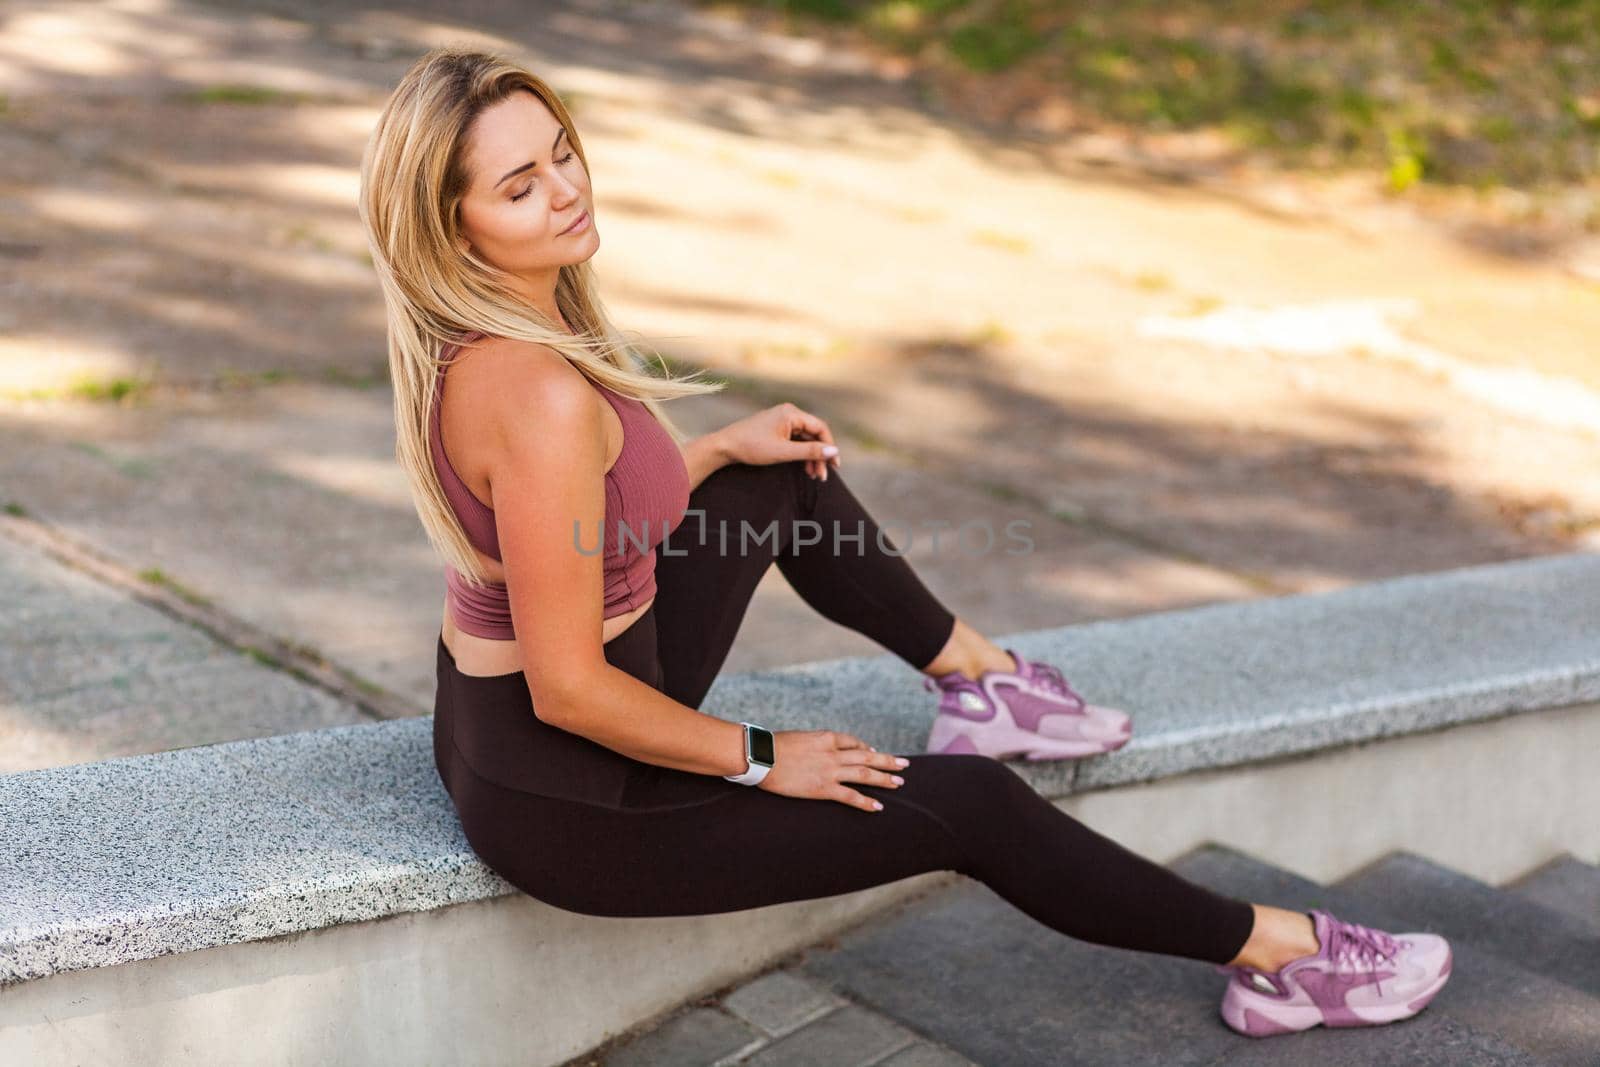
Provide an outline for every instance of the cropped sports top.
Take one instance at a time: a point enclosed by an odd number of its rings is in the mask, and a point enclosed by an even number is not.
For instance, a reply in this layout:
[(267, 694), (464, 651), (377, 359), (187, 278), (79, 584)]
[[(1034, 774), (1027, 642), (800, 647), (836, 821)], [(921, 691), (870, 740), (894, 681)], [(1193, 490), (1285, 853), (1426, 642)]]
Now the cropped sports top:
[[(654, 548), (682, 521), (691, 495), (688, 472), (677, 444), (641, 401), (615, 393), (596, 382), (597, 390), (611, 403), (622, 424), (625, 439), (620, 454), (605, 475), (602, 566), (604, 580), (603, 619), (629, 612), (656, 595)], [(439, 370), (438, 397), (431, 413), (430, 444), (434, 466), (446, 497), (474, 547), (498, 561), (501, 557), (493, 510), (478, 499), (456, 473), (444, 451), (441, 429), (442, 397), (445, 379), (443, 367)], [(446, 604), (458, 628), (467, 634), (494, 639), (514, 639), (507, 586), (497, 581), (478, 587), (468, 583), (454, 567), (446, 564)], [(592, 554), (598, 546), (595, 531), (579, 527), (574, 548)], [(461, 346), (449, 345), (443, 357), (450, 360)]]

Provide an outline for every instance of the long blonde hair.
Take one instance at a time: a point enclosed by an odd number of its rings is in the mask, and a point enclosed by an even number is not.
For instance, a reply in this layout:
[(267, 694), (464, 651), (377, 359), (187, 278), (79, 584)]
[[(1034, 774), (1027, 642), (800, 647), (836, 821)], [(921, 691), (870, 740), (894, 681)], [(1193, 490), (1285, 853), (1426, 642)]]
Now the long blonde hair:
[(448, 45), (429, 51), (413, 64), (394, 89), (363, 152), (358, 208), (385, 300), (389, 367), (394, 393), (396, 453), (427, 536), (446, 561), (473, 585), (490, 580), (443, 491), (431, 457), (429, 436), (443, 346), (470, 343), (474, 334), (523, 340), (554, 348), (592, 380), (643, 403), (678, 443), (687, 439), (658, 401), (720, 391), (723, 383), (652, 375), (605, 313), (589, 262), (560, 267), (555, 294), (557, 308), (575, 332), (568, 333), (513, 290), (510, 276), (460, 246), (458, 206), (469, 184), (464, 157), (471, 126), (483, 110), (518, 91), (529, 91), (545, 103), (567, 131), (570, 144), (588, 170), (582, 142), (563, 103), (543, 80), (503, 56)]

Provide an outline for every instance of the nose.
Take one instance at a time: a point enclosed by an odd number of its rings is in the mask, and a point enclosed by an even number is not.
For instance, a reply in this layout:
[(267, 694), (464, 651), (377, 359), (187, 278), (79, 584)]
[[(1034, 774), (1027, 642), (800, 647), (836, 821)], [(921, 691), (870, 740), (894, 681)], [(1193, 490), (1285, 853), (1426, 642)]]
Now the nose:
[(563, 206), (569, 205), (580, 197), (580, 189), (574, 181), (558, 174), (560, 178), (556, 200)]

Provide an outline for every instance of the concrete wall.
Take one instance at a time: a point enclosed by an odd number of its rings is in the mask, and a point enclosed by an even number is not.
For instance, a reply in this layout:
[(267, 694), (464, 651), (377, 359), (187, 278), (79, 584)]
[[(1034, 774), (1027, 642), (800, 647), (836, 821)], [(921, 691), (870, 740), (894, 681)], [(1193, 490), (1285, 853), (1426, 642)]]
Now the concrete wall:
[(1208, 838), (1317, 881), (1330, 882), (1390, 850), (1405, 849), (1492, 884), (1502, 884), (1566, 850), (1593, 864), (1600, 860), (1600, 706), (1594, 703), (1510, 715), (1445, 729), (1340, 747), (1297, 758), (1191, 773), (1148, 783), (1078, 793), (1057, 804), (1095, 829), (1164, 864)]

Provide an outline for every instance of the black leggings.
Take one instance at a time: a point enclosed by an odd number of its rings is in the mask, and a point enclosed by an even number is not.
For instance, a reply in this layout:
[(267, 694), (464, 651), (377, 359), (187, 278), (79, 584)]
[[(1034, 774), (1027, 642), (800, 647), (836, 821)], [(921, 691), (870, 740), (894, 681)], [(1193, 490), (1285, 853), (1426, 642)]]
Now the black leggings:
[[(433, 739), (437, 767), (472, 848), (485, 863), (517, 888), (553, 906), (584, 914), (624, 917), (711, 914), (847, 893), (941, 869), (975, 877), (1032, 918), (1066, 935), (1099, 944), (1227, 964), (1252, 932), (1251, 904), (1212, 892), (1127, 849), (1059, 809), (999, 759), (971, 754), (909, 754), (900, 788), (850, 783), (885, 806), (871, 813), (835, 801), (788, 797), (706, 775), (639, 761), (538, 719), (521, 671), (491, 677), (462, 674), (440, 637)], [(798, 462), (724, 465), (693, 490), (683, 523), (656, 549), (657, 596), (651, 608), (605, 647), (606, 661), (696, 709), (725, 659), (759, 579), (774, 562), (801, 598), (826, 618), (863, 633), (917, 669), (937, 658), (956, 619), (922, 584), (903, 557), (879, 548), (879, 528), (833, 469), (825, 483), (810, 478)], [(796, 518), (820, 523), (823, 538), (802, 522), (800, 538), (792, 536)], [(740, 555), (740, 520), (752, 530)], [(755, 542), (774, 519), (777, 537)]]

